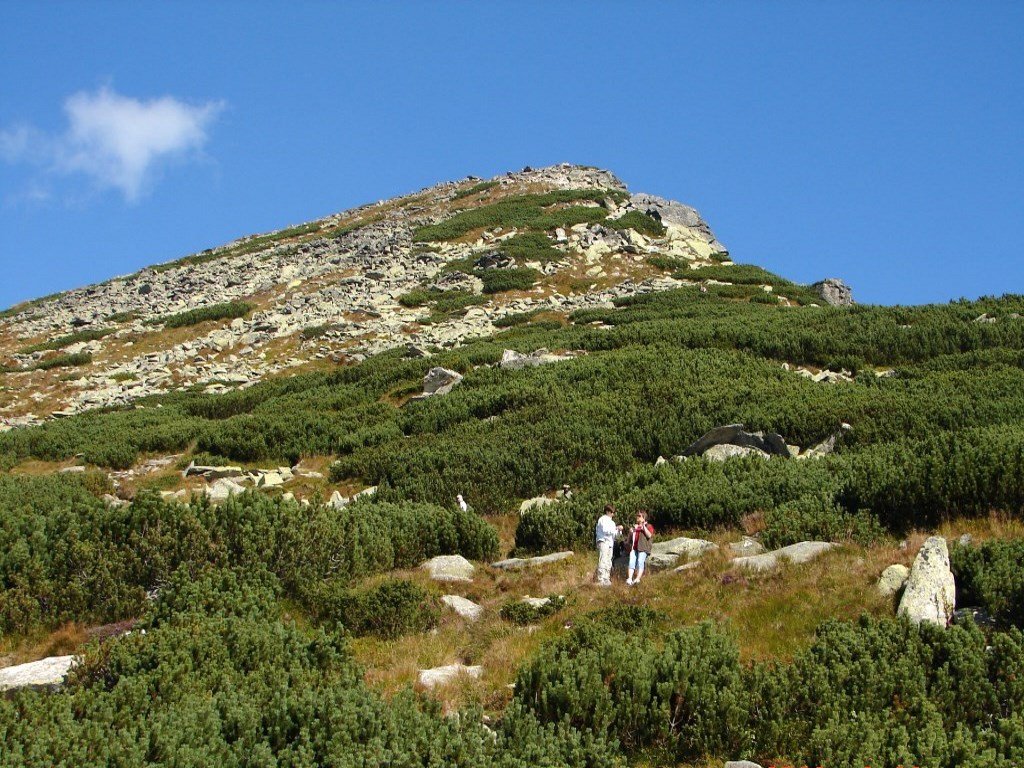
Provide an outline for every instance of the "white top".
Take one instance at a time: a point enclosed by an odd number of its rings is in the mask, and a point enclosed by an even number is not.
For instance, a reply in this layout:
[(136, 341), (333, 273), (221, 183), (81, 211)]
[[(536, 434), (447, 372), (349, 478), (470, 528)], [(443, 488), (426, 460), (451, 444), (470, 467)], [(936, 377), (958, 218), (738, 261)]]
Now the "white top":
[(457, 495), (457, 501), (458, 505), (463, 512), (468, 512), (468, 505), (465, 501), (461, 495)]
[(595, 539), (598, 544), (604, 543), (613, 544), (617, 533), (617, 525), (609, 515), (605, 514), (598, 519), (595, 532)]

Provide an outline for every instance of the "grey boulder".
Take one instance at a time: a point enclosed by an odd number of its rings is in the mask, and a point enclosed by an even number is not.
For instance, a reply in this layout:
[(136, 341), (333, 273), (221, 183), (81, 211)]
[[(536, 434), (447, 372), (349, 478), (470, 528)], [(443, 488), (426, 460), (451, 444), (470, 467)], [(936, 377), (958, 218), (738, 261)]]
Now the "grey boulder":
[(436, 581), (449, 582), (471, 582), (475, 568), (473, 564), (460, 555), (445, 555), (432, 558), (424, 562), (420, 567), (428, 572), (431, 578)]
[(471, 621), (475, 621), (480, 618), (483, 612), (483, 607), (464, 597), (456, 595), (445, 595), (440, 599), (444, 604), (450, 608), (461, 617)]
[(828, 542), (806, 541), (794, 544), (763, 554), (736, 558), (732, 561), (733, 565), (750, 570), (763, 572), (773, 570), (779, 566), (782, 560), (787, 560), (796, 564), (808, 562), (823, 553), (836, 547), (836, 544)]
[(675, 565), (680, 558), (695, 559), (710, 551), (717, 549), (717, 545), (707, 540), (682, 537), (679, 537), (664, 541), (655, 541), (652, 545), (652, 551), (646, 560), (647, 567), (653, 570), (667, 568)]
[(827, 305), (834, 306), (850, 306), (855, 303), (852, 297), (852, 289), (843, 280), (836, 278), (828, 278), (811, 285), (812, 290), (818, 294)]
[(462, 381), (463, 376), (457, 372), (441, 367), (435, 367), (430, 369), (423, 379), (423, 396), (443, 395), (449, 392)]
[(526, 568), (541, 566), (571, 558), (574, 554), (573, 551), (563, 551), (541, 556), (526, 558), (510, 558), (492, 563), (491, 567), (501, 570), (520, 570)]

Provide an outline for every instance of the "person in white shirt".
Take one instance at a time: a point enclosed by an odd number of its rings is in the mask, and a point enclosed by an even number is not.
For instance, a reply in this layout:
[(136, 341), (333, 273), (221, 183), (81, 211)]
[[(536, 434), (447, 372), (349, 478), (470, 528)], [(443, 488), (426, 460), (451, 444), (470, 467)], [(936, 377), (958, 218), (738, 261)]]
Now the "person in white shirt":
[(622, 532), (623, 526), (615, 524), (614, 517), (616, 511), (614, 505), (610, 504), (605, 505), (604, 514), (598, 519), (595, 531), (595, 536), (598, 553), (598, 563), (596, 575), (596, 583), (600, 586), (611, 586), (612, 555), (615, 538)]
[(461, 494), (458, 494), (456, 498), (457, 504), (460, 510), (464, 512), (468, 512), (468, 505), (464, 498)]

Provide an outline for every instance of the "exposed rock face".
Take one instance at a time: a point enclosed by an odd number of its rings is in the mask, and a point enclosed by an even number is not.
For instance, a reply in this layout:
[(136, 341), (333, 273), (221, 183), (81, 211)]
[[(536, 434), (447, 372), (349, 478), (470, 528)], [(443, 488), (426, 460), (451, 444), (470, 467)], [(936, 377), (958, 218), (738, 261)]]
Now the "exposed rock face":
[(924, 542), (912, 566), (898, 610), (898, 614), (907, 616), (914, 623), (928, 622), (945, 627), (950, 623), (955, 607), (955, 580), (951, 571), (947, 543), (943, 537), (933, 535)]
[[(778, 433), (747, 432), (742, 424), (731, 424), (712, 429), (685, 449), (682, 456), (706, 455), (707, 451), (714, 446), (729, 445), (744, 448), (753, 448), (765, 454), (789, 457), (790, 454), (785, 440)], [(731, 455), (748, 455), (744, 453)]]
[(855, 303), (852, 296), (852, 289), (843, 280), (836, 278), (829, 278), (813, 284), (811, 288), (820, 295), (825, 303), (831, 306), (851, 306)]
[(4, 691), (25, 688), (40, 690), (53, 690), (60, 687), (68, 673), (76, 663), (76, 657), (72, 655), (47, 658), (37, 661), (0, 669), (0, 691)]
[(473, 678), (480, 678), (483, 672), (482, 666), (467, 666), (460, 663), (420, 670), (418, 679), (421, 686), (428, 689), (451, 682), (462, 675), (467, 675)]
[(449, 392), (462, 381), (463, 376), (457, 372), (441, 367), (436, 367), (430, 369), (423, 379), (423, 396), (439, 395), (443, 395)]
[(518, 570), (546, 565), (552, 563), (561, 561), (570, 558), (574, 555), (574, 551), (562, 551), (546, 555), (528, 558), (510, 558), (492, 563), (491, 567), (501, 570)]
[(444, 595), (441, 599), (442, 602), (453, 610), (461, 617), (471, 621), (475, 621), (479, 619), (483, 612), (483, 607), (468, 599), (457, 595)]
[(876, 585), (878, 592), (885, 597), (894, 597), (904, 586), (909, 578), (910, 570), (905, 565), (899, 564), (894, 564), (887, 567), (882, 573)]
[(423, 563), (420, 567), (429, 572), (431, 578), (436, 581), (447, 582), (471, 582), (475, 568), (473, 564), (460, 555), (448, 555), (446, 556), (437, 556)]

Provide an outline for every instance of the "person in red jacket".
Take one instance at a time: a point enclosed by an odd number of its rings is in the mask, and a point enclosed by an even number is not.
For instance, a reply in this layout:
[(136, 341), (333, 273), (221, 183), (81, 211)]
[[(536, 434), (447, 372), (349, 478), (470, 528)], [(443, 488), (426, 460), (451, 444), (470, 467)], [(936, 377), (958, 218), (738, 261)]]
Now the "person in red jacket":
[(628, 568), (628, 575), (626, 584), (631, 586), (639, 583), (644, 573), (646, 560), (651, 551), (654, 534), (653, 526), (648, 522), (648, 513), (644, 510), (639, 510), (636, 516), (636, 521), (630, 533), (630, 546)]

